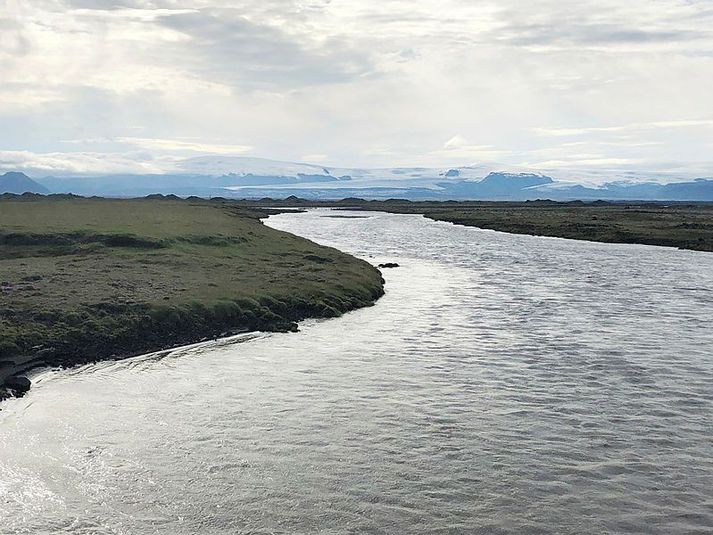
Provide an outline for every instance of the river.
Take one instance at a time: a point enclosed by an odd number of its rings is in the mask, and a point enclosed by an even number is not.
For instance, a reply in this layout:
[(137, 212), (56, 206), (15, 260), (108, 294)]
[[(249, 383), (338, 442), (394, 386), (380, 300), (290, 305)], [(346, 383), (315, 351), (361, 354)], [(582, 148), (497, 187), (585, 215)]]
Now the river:
[(40, 371), (28, 396), (4, 403), (0, 415), (0, 534), (257, 534), (662, 533), (711, 533), (713, 522), (713, 254), (637, 245), (604, 244), (514, 235), (457, 226), (412, 215), (314, 210), (271, 217), (266, 223), (377, 262), (398, 262), (402, 267), (384, 271), (388, 292), (376, 305), (332, 320), (304, 322), (297, 334), (258, 334), (239, 341), (208, 343), (190, 349), (64, 371)]

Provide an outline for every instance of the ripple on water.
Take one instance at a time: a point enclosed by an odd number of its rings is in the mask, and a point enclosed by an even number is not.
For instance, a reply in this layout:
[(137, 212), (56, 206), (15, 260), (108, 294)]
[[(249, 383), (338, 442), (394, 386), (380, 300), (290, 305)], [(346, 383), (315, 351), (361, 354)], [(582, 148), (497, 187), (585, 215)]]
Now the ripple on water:
[(325, 322), (307, 322), (299, 334), (258, 336), (239, 344), (216, 343), (114, 363), (103, 363), (61, 373), (43, 372), (30, 396), (4, 404), (0, 419), (0, 533), (212, 534), (227, 533), (708, 533), (713, 532), (713, 330), (713, 254), (640, 246), (601, 244), (503, 234), (430, 221), (420, 217), (369, 213), (362, 218), (335, 218), (318, 210), (270, 217), (268, 224), (379, 262), (398, 261), (402, 268), (386, 271), (388, 293), (376, 306)]

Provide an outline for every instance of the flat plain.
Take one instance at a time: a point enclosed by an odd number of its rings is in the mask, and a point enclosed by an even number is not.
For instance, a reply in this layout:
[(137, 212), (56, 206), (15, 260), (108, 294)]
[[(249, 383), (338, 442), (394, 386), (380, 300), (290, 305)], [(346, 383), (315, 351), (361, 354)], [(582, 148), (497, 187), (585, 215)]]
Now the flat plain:
[(383, 292), (383, 281), (378, 270), (366, 262), (299, 237), (266, 227), (259, 219), (270, 214), (264, 210), (248, 210), (224, 201), (161, 199), (118, 200), (27, 196), (0, 199), (0, 376), (16, 372), (23, 363), (34, 364), (39, 360), (50, 365), (67, 365), (161, 349), (233, 332), (252, 330), (295, 330), (297, 321), (306, 317), (331, 317), (374, 302)]

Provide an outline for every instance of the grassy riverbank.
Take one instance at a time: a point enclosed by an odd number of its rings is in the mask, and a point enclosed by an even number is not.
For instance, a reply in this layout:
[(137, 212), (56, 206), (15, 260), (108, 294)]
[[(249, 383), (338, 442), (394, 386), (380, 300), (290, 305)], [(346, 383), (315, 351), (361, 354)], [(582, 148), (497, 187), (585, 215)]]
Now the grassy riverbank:
[(340, 252), (263, 225), (259, 219), (266, 211), (240, 208), (229, 202), (152, 199), (124, 200), (36, 197), (0, 199), (0, 385), (4, 377), (40, 363), (65, 366), (151, 351), (235, 332), (251, 330), (295, 330), (295, 321), (309, 317), (330, 317), (371, 304), (383, 293), (383, 281), (378, 270), (367, 263)]
[(446, 221), (456, 224), (513, 233), (557, 237), (601, 242), (657, 245), (704, 251), (713, 251), (713, 208), (709, 206), (619, 205), (614, 204), (596, 205), (536, 205), (500, 205), (465, 208), (430, 209), (423, 212), (425, 216), (435, 220)]
[[(375, 210), (396, 213), (421, 214), (431, 219), (504, 232), (614, 243), (633, 243), (673, 247), (703, 251), (713, 251), (713, 203), (618, 203), (596, 202), (592, 203), (539, 201), (525, 202), (488, 202), (478, 201), (414, 202), (402, 200), (370, 201), (355, 199), (333, 202), (320, 202), (292, 199), (281, 203), (286, 206), (314, 206), (351, 207), (363, 210)], [(245, 205), (260, 206), (259, 202)]]

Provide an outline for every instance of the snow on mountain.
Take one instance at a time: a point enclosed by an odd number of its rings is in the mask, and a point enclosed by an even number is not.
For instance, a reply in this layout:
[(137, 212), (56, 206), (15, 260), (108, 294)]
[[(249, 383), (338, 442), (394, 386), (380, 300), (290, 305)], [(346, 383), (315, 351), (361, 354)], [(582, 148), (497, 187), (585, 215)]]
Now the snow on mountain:
[(85, 195), (140, 196), (154, 193), (208, 196), (253, 197), (298, 195), (313, 198), (335, 198), (361, 196), (366, 198), (399, 197), (419, 199), (480, 199), (511, 200), (544, 198), (563, 199), (656, 199), (713, 200), (713, 180), (697, 180), (713, 176), (709, 171), (693, 177), (680, 173), (670, 173), (660, 170), (622, 169), (606, 171), (602, 169), (576, 170), (557, 169), (553, 171), (488, 163), (481, 163), (465, 166), (432, 168), (420, 167), (364, 168), (333, 167), (308, 163), (286, 162), (259, 158), (212, 155), (171, 161), (170, 172), (86, 175), (61, 174), (57, 176), (37, 177), (39, 187), (57, 193), (73, 193)]
[(332, 177), (336, 180), (329, 186), (320, 181), (319, 187), (341, 187), (337, 182), (352, 181), (352, 187), (407, 186), (433, 186), (444, 180), (481, 180), (493, 171), (511, 171), (516, 172), (524, 170), (498, 164), (477, 164), (460, 167), (426, 168), (422, 167), (374, 168), (348, 168), (332, 167), (306, 163), (284, 162), (259, 158), (241, 157), (205, 156), (183, 160), (177, 164), (178, 170), (183, 173), (217, 176), (234, 175), (241, 177), (249, 175), (258, 176), (291, 177), (319, 176)]
[[(558, 184), (562, 182), (573, 183), (595, 188), (616, 182), (629, 183), (655, 182), (659, 183), (684, 182), (697, 178), (713, 176), (713, 171), (702, 169), (700, 173), (688, 173), (677, 170), (626, 168), (571, 168), (549, 168), (515, 166), (493, 162), (476, 163), (465, 166), (426, 168), (422, 167), (365, 168), (337, 167), (306, 163), (277, 161), (268, 159), (237, 156), (201, 156), (175, 162), (175, 170), (179, 173), (214, 176), (234, 175), (241, 177), (249, 175), (265, 177), (302, 177), (300, 183), (308, 182), (304, 177), (323, 177), (332, 179), (329, 185), (319, 184), (319, 188), (338, 188), (344, 186), (338, 182), (351, 179), (353, 187), (436, 187), (440, 181), (480, 181), (492, 173), (504, 173), (512, 175), (529, 174), (552, 177)], [(314, 180), (315, 184), (326, 180)]]

